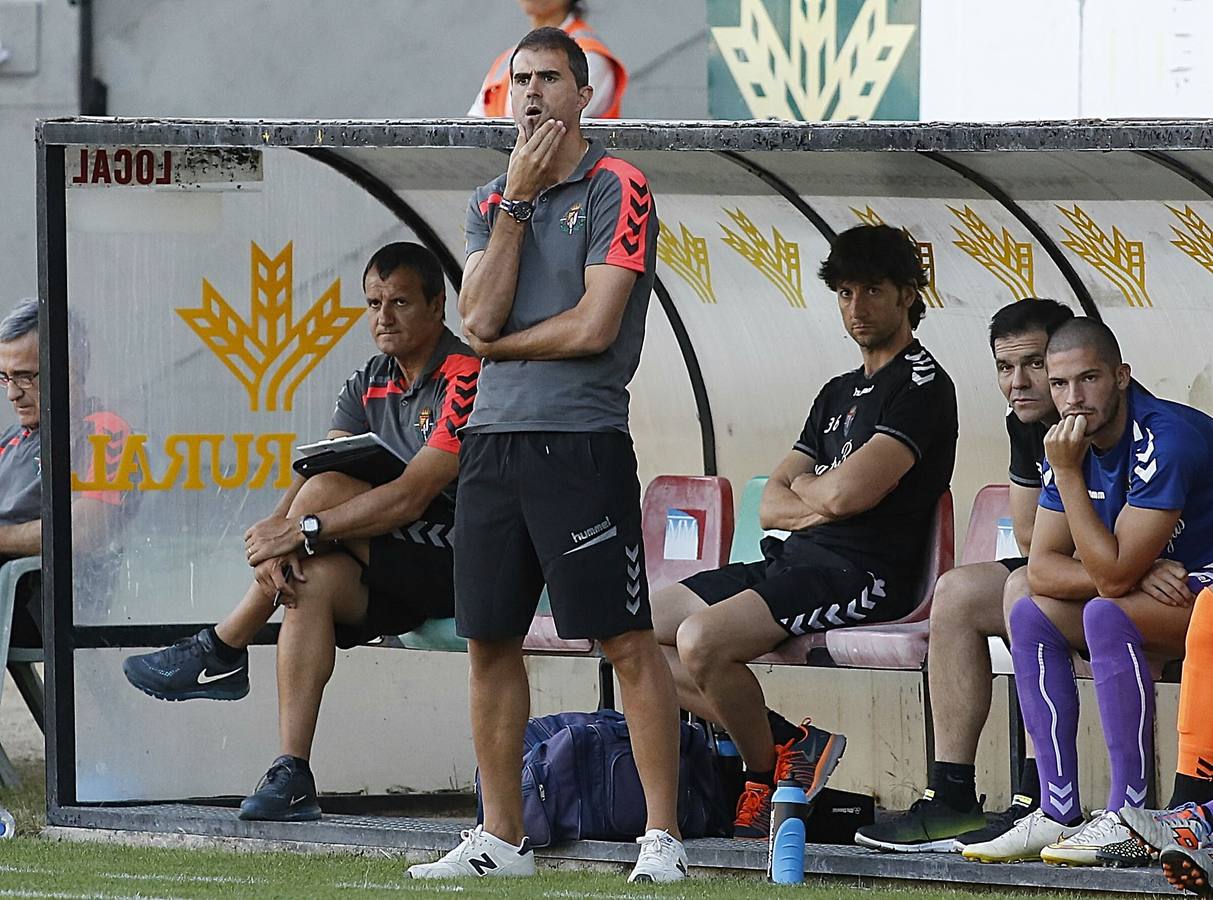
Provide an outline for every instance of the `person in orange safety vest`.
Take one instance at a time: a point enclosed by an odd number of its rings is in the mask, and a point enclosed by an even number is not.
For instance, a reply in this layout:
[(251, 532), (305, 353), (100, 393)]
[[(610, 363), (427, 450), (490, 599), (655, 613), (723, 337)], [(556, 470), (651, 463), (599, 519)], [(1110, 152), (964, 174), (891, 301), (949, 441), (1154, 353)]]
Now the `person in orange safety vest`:
[[(595, 92), (583, 115), (594, 118), (619, 118), (622, 98), (628, 82), (628, 71), (581, 18), (580, 2), (565, 0), (518, 0), (522, 10), (530, 18), (532, 29), (547, 26), (559, 27), (575, 39), (585, 53), (589, 64), (589, 78)], [(493, 63), (468, 114), (473, 117), (509, 117), (512, 111), (510, 104), (510, 62), (513, 51), (512, 47), (499, 55)]]

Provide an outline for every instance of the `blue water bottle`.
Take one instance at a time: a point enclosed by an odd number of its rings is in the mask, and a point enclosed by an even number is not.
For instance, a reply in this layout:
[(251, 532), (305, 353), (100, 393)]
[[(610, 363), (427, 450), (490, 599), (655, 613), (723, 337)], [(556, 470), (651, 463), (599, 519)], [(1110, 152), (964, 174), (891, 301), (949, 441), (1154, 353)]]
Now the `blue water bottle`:
[(795, 781), (782, 780), (773, 794), (768, 861), (768, 880), (778, 884), (794, 884), (803, 882), (806, 837), (805, 825), (809, 811), (809, 806), (805, 792)]

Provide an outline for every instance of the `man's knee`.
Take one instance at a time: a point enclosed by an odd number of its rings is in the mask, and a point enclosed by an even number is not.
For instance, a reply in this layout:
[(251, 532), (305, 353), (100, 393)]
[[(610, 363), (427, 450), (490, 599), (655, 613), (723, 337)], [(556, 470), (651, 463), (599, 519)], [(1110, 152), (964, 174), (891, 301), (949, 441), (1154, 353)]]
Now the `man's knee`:
[(1022, 567), (1009, 575), (1003, 591), (1003, 599), (1004, 621), (1009, 621), (1011, 612), (1016, 603), (1022, 598), (1030, 595), (1030, 586), (1028, 580), (1026, 567)]
[(955, 633), (963, 631), (983, 635), (1000, 634), (1004, 632), (1001, 589), (1005, 583), (1006, 568), (997, 563), (985, 563), (952, 569), (940, 577), (936, 584), (932, 604), (930, 619), (932, 634), (944, 632)]
[(704, 601), (683, 584), (675, 584), (666, 587), (652, 595), (651, 602), (654, 635), (659, 643), (669, 646), (674, 646), (679, 627), (686, 618), (705, 607)]
[(969, 616), (976, 603), (988, 602), (988, 598), (981, 597), (964, 566), (946, 572), (937, 580), (932, 601), (931, 616), (932, 625), (938, 624), (953, 624)]
[(305, 481), (292, 503), (288, 515), (297, 516), (315, 512), (332, 507), (367, 489), (366, 484), (340, 472), (332, 471), (317, 474)]
[(620, 674), (624, 677), (655, 659), (660, 653), (654, 631), (649, 629), (626, 632), (601, 641), (602, 652)]
[(701, 683), (716, 669), (722, 665), (735, 661), (731, 658), (729, 643), (704, 615), (691, 615), (678, 628), (676, 642), (679, 658), (691, 676), (697, 683)]

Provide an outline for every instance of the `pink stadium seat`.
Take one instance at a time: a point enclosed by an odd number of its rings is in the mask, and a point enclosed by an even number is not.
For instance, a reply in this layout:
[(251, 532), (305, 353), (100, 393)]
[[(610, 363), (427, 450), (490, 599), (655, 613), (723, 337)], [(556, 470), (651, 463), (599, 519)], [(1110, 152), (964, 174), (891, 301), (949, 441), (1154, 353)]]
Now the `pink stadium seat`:
[(733, 491), (728, 479), (715, 476), (660, 475), (650, 483), (644, 494), (642, 509), (645, 556), (650, 594), (704, 570), (717, 568), (727, 564), (734, 530)]
[(1009, 502), (1009, 484), (989, 484), (980, 489), (974, 499), (964, 546), (960, 558), (960, 565), (968, 565), (980, 562), (988, 562), (997, 559), (996, 549), (999, 520), (1010, 515)]
[(920, 670), (925, 662), (929, 629), (928, 619), (936, 579), (954, 565), (954, 525), (952, 496), (949, 490), (939, 498), (932, 527), (932, 533), (919, 591), (920, 602), (908, 615), (895, 622), (854, 627), (789, 639), (774, 650), (753, 662), (765, 664), (807, 665), (811, 651), (824, 647), (836, 665), (845, 667), (914, 670)]

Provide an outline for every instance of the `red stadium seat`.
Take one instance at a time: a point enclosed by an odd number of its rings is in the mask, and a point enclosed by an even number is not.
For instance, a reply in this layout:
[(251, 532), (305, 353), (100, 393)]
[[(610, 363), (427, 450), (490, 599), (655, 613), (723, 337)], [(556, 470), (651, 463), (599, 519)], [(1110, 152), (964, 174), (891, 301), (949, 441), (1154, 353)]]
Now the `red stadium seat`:
[(1009, 484), (989, 484), (980, 489), (974, 499), (964, 546), (960, 558), (960, 565), (968, 565), (976, 563), (993, 561), (998, 558), (996, 551), (999, 520), (1009, 516)]
[(731, 484), (727, 478), (712, 476), (659, 475), (650, 483), (644, 494), (642, 512), (645, 555), (650, 594), (701, 571), (721, 567), (728, 563), (734, 528), (733, 494)]

